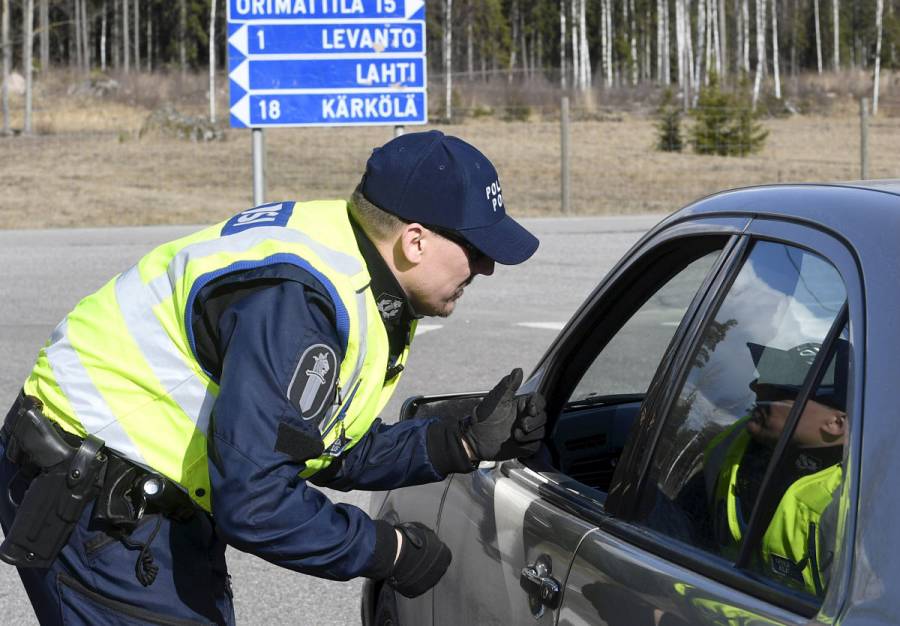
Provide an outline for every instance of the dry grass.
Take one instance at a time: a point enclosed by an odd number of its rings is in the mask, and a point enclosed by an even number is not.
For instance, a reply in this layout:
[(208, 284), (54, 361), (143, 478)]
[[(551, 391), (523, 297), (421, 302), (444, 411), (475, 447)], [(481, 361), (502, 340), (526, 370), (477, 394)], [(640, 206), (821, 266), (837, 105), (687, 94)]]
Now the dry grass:
[[(251, 204), (250, 132), (227, 129), (225, 142), (197, 144), (161, 137), (138, 138), (139, 129), (155, 102), (176, 101), (181, 110), (198, 115), (203, 109), (198, 77), (189, 86), (195, 95), (183, 98), (162, 83), (155, 91), (149, 78), (135, 77), (118, 98), (67, 97), (64, 89), (45, 87), (35, 98), (35, 131), (33, 136), (0, 137), (0, 228), (44, 227), (213, 222)], [(859, 126), (850, 97), (829, 116), (801, 116), (765, 121), (771, 135), (762, 154), (742, 159), (656, 152), (654, 120), (644, 115), (624, 113), (579, 118), (571, 125), (572, 211), (581, 214), (611, 214), (671, 211), (695, 198), (720, 189), (766, 182), (844, 180), (859, 177)], [(308, 199), (347, 196), (354, 187), (372, 147), (391, 139), (391, 127), (352, 129), (325, 128), (268, 130), (266, 134), (268, 199)], [(507, 204), (516, 215), (544, 215), (560, 212), (559, 170), (560, 146), (558, 121), (505, 122), (492, 117), (435, 127), (470, 140), (492, 158), (500, 171)], [(883, 105), (886, 113), (873, 122), (870, 132), (870, 176), (900, 178), (900, 165), (895, 162), (896, 146), (900, 144), (900, 118), (889, 115), (900, 110), (900, 104), (887, 99)], [(13, 127), (21, 124), (21, 99), (13, 98)]]

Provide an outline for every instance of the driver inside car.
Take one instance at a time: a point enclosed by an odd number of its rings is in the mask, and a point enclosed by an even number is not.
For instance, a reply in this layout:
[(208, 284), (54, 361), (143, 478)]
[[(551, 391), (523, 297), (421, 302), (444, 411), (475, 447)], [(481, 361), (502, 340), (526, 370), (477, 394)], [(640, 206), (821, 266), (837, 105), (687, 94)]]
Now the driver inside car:
[[(821, 597), (827, 585), (835, 547), (837, 503), (842, 479), (843, 446), (846, 438), (847, 343), (839, 339), (832, 364), (833, 384), (822, 384), (806, 402), (768, 490), (781, 495), (775, 508), (756, 554), (756, 566), (767, 575)], [(774, 449), (782, 434), (800, 389), (799, 385), (783, 383), (762, 372), (749, 386), (757, 396), (750, 413), (718, 435), (708, 447), (705, 456), (707, 492), (711, 497), (713, 535), (721, 553), (733, 557), (737, 555)], [(787, 350), (748, 344), (758, 369), (761, 355), (766, 354), (767, 360), (790, 364), (809, 345)]]

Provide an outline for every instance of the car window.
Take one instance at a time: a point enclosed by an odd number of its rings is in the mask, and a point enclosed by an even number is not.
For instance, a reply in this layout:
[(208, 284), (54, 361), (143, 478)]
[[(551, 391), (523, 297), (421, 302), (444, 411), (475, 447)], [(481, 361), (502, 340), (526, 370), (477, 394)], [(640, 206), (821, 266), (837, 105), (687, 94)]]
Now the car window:
[(706, 237), (688, 240), (680, 240), (662, 250), (648, 265), (635, 268), (633, 277), (624, 277), (621, 295), (603, 299), (616, 305), (599, 313), (598, 317), (589, 321), (595, 334), (577, 345), (565, 360), (572, 369), (572, 376), (563, 376), (561, 380), (579, 380), (572, 393), (563, 394), (567, 399), (547, 442), (551, 465), (561, 473), (583, 485), (603, 494), (608, 492), (622, 453), (633, 432), (644, 396), (670, 342), (687, 309), (716, 262), (727, 240), (721, 237)]
[(569, 398), (569, 402), (581, 402), (591, 398), (622, 394), (642, 394), (646, 392), (663, 355), (692, 299), (721, 251), (715, 250), (693, 261), (658, 289), (622, 326), (597, 355), (580, 380)]
[[(827, 372), (797, 415), (796, 427), (787, 433), (785, 427), (801, 389), (822, 345), (847, 300), (844, 285), (835, 267), (816, 254), (778, 243), (757, 241), (695, 347), (684, 382), (664, 422), (639, 501), (637, 522), (732, 562), (738, 558), (754, 506), (759, 502), (767, 529), (749, 565), (771, 581), (821, 596), (827, 584), (827, 569), (834, 551), (833, 498), (842, 482), (841, 463), (846, 428), (847, 352), (846, 333), (835, 341)], [(777, 443), (786, 440), (774, 471), (768, 471)]]

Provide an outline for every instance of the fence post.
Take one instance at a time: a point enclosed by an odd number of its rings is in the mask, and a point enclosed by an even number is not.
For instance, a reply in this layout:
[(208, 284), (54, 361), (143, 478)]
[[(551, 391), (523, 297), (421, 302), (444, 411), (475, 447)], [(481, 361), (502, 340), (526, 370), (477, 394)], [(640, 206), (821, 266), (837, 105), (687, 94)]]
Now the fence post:
[(869, 114), (868, 99), (864, 97), (860, 99), (860, 176), (862, 180), (868, 179), (868, 118)]
[(569, 163), (569, 97), (563, 96), (561, 100), (561, 125), (560, 129), (561, 143), (561, 210), (564, 215), (570, 213), (570, 186), (569, 176), (570, 172)]

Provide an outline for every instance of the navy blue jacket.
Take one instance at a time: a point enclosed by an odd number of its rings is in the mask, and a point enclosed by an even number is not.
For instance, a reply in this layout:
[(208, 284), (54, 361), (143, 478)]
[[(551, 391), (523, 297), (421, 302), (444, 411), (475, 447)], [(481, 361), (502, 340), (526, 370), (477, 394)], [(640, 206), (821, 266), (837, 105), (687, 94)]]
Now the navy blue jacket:
[[(206, 286), (199, 294), (192, 318), (201, 363), (221, 386), (208, 431), (212, 503), (218, 534), (232, 546), (287, 568), (321, 577), (343, 580), (358, 576), (388, 577), (397, 547), (394, 529), (384, 521), (374, 521), (357, 506), (332, 503), (324, 494), (298, 476), (304, 464), (275, 448), (280, 424), (285, 423), (310, 438), (321, 438), (316, 423), (299, 419), (299, 411), (286, 394), (300, 357), (310, 345), (325, 344), (334, 350), (339, 364), (343, 354), (334, 325), (334, 309), (323, 286), (310, 274), (287, 263), (227, 275)], [(450, 427), (433, 418), (387, 425), (377, 419), (367, 435), (325, 471), (325, 486), (344, 490), (355, 489), (381, 490), (442, 480), (448, 472), (472, 469)]]

